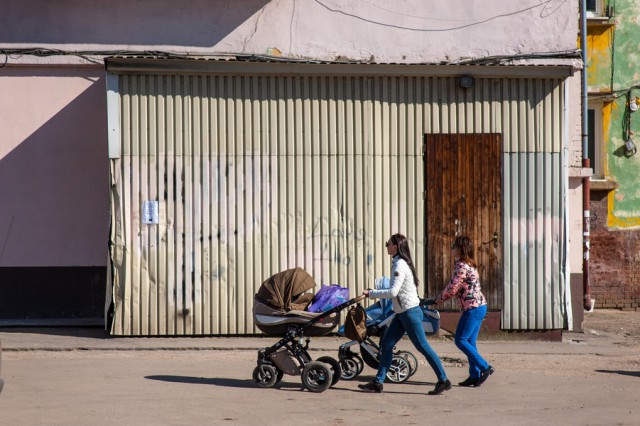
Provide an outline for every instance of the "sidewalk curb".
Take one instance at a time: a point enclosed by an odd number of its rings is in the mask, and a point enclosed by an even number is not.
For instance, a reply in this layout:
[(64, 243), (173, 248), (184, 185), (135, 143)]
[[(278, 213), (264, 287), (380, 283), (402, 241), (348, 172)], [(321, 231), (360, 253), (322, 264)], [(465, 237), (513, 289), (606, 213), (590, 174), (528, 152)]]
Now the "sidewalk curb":
[[(260, 347), (241, 347), (237, 346), (231, 347), (198, 347), (186, 346), (184, 347), (63, 347), (19, 347), (3, 348), (2, 352), (69, 352), (80, 351), (84, 352), (93, 351), (111, 352), (118, 351), (135, 351), (139, 352), (148, 351), (210, 351), (257, 351), (263, 349), (268, 346)], [(332, 352), (337, 350), (337, 348), (309, 348), (310, 351)]]

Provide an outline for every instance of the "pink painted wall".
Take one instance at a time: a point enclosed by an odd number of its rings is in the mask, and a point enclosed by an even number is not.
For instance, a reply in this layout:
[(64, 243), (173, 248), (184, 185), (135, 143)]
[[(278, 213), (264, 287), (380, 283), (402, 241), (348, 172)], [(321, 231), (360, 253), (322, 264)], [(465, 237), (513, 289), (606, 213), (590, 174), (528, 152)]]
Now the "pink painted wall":
[(106, 266), (109, 217), (105, 83), (104, 70), (100, 67), (80, 68), (3, 67), (0, 74), (0, 116), (2, 132), (0, 139), (0, 266)]
[[(422, 0), (389, 1), (297, 0), (91, 0), (2, 0), (0, 20), (0, 49), (37, 48), (92, 51), (162, 51), (200, 54), (261, 54), (297, 58), (407, 63), (435, 63), (476, 57), (570, 50), (575, 49), (578, 29), (578, 3), (561, 0), (489, 0), (485, 1), (453, 0), (430, 2)], [(0, 266), (106, 266), (108, 233), (108, 174), (104, 72), (100, 56), (95, 56), (96, 65), (74, 56), (33, 56), (26, 53), (0, 57), (0, 62), (8, 61), (0, 71), (0, 116), (2, 131), (0, 146)]]
[(494, 55), (510, 55), (557, 51), (575, 50), (578, 30), (578, 2), (562, 0), (458, 0), (436, 1), (414, 0), (393, 1), (295, 0), (246, 0), (240, 1), (218, 0), (2, 0), (0, 44), (5, 47), (53, 47), (71, 50), (123, 49), (132, 50), (154, 50), (214, 54), (218, 53), (267, 54), (327, 60), (346, 59), (370, 62), (431, 63)]

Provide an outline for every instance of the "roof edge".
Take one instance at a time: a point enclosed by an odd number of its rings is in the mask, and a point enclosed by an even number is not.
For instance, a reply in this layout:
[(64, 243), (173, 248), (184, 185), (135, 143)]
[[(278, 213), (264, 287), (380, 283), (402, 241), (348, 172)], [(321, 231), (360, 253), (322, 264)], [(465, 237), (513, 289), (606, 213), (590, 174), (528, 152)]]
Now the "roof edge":
[(480, 77), (530, 77), (565, 78), (571, 76), (575, 69), (575, 61), (565, 59), (552, 65), (531, 63), (503, 65), (486, 64), (402, 64), (324, 63), (313, 61), (285, 61), (249, 60), (245, 58), (224, 57), (208, 58), (179, 58), (114, 56), (105, 58), (107, 72), (117, 74), (239, 74), (266, 75), (340, 75), (377, 76), (381, 75), (406, 76), (452, 76), (469, 74)]

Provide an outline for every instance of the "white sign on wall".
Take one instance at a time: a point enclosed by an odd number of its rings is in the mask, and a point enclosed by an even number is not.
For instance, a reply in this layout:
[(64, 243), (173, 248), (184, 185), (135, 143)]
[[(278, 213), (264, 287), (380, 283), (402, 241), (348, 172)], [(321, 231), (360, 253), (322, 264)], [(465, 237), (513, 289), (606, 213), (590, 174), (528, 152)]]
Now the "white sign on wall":
[(158, 211), (158, 201), (154, 200), (146, 200), (143, 202), (142, 219), (143, 224), (159, 224)]

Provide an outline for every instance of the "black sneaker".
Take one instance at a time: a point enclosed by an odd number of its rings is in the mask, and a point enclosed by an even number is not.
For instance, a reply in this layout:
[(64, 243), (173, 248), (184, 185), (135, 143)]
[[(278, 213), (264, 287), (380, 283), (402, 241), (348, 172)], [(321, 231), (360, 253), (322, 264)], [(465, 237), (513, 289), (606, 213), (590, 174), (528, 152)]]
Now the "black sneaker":
[(488, 378), (491, 374), (493, 374), (495, 370), (492, 366), (490, 366), (485, 370), (483, 371), (475, 386), (479, 386), (483, 384)]
[(443, 382), (439, 381), (437, 382), (435, 387), (434, 390), (428, 392), (429, 395), (439, 395), (443, 393), (443, 392), (451, 389), (452, 388), (451, 381), (447, 380)]
[(383, 384), (373, 381), (371, 381), (365, 384), (359, 384), (358, 387), (359, 388), (367, 392), (383, 393)]
[(476, 378), (469, 377), (463, 381), (458, 383), (459, 386), (464, 387), (468, 387), (477, 386), (478, 380), (480, 379)]

